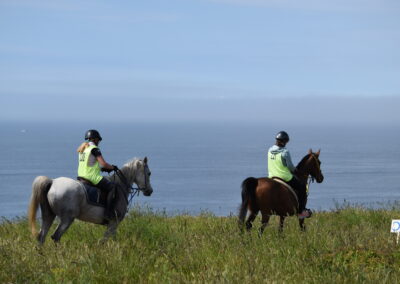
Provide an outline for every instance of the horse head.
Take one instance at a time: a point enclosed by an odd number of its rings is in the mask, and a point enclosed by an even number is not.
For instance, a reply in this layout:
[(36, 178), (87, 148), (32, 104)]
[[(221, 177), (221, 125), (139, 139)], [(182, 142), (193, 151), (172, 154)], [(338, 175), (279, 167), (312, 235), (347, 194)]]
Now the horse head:
[(148, 166), (148, 160), (146, 156), (143, 160), (138, 160), (136, 163), (136, 174), (134, 182), (138, 185), (139, 189), (143, 192), (143, 195), (148, 196), (152, 195), (153, 190), (150, 181), (151, 172)]
[(324, 177), (321, 170), (321, 163), (319, 159), (320, 151), (320, 150), (314, 153), (313, 154), (312, 149), (310, 149), (308, 153), (309, 155), (309, 159), (308, 159), (310, 167), (310, 173), (311, 177), (315, 179), (317, 182), (318, 183), (322, 183), (324, 179)]

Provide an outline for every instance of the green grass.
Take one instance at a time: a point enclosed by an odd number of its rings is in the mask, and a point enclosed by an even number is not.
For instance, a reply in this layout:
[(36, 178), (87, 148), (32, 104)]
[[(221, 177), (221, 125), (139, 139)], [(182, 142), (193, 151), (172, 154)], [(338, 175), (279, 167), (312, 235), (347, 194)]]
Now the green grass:
[(292, 217), (286, 219), (284, 233), (278, 234), (278, 217), (272, 217), (269, 226), (261, 237), (256, 234), (260, 219), (255, 220), (255, 228), (249, 233), (239, 233), (236, 217), (217, 217), (206, 213), (196, 217), (184, 215), (169, 217), (164, 214), (134, 209), (119, 227), (117, 238), (103, 244), (99, 243), (105, 227), (76, 221), (62, 238), (60, 245), (55, 245), (49, 237), (43, 246), (38, 246), (31, 236), (25, 218), (11, 221), (3, 220), (0, 225), (0, 283), (166, 283), (348, 283), (400, 283), (400, 246), (396, 245), (396, 236), (390, 232), (391, 219), (400, 218), (400, 211), (396, 209), (370, 210), (348, 206), (332, 212), (318, 212), (310, 219), (306, 221), (307, 233), (300, 232), (297, 220)]

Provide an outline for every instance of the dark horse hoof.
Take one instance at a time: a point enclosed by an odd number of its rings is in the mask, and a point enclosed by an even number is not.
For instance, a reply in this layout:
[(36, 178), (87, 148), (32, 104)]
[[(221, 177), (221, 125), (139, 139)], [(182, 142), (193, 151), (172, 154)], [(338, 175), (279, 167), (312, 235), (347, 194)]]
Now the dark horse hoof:
[(250, 231), (252, 227), (252, 224), (250, 223), (246, 223), (246, 227), (247, 231)]

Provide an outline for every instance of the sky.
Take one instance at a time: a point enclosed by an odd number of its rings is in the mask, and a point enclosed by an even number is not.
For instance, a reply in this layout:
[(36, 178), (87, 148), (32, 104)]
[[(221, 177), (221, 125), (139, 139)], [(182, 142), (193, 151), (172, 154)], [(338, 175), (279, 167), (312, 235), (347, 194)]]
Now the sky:
[(134, 121), (170, 122), (183, 121), (256, 122), (339, 123), (392, 123), (400, 125), (400, 12), (400, 1), (396, 0), (170, 0), (166, 1), (36, 0), (0, 0), (0, 122), (21, 121)]

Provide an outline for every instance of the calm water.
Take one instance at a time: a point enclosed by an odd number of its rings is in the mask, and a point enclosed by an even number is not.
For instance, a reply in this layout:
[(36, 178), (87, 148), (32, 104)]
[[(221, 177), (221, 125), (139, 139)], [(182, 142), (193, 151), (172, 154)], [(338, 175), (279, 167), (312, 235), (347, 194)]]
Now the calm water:
[(369, 206), (378, 207), (389, 201), (400, 200), (400, 149), (399, 145), (400, 127), (296, 127), (290, 126), (278, 128), (266, 125), (236, 125), (166, 124), (82, 125), (18, 123), (1, 123), (0, 130), (0, 216), (11, 218), (25, 215), (30, 195), (32, 182), (36, 175), (46, 175), (53, 178), (59, 176), (76, 177), (77, 163), (76, 147), (82, 142), (82, 137), (87, 129), (94, 128), (99, 130), (104, 139), (100, 146), (106, 160), (110, 163), (121, 165), (131, 158), (148, 156), (154, 191), (152, 196), (135, 198), (136, 203), (173, 214), (181, 212), (195, 214), (205, 210), (218, 215), (236, 214), (237, 208), (240, 202), (240, 183), (248, 176), (266, 176), (266, 151), (274, 142), (274, 134), (281, 129), (288, 131), (292, 139), (288, 145), (295, 165), (307, 153), (308, 148), (321, 149), (322, 169), (326, 180), (321, 184), (311, 184), (308, 207), (319, 210), (327, 210), (335, 208), (335, 204), (346, 201)]

